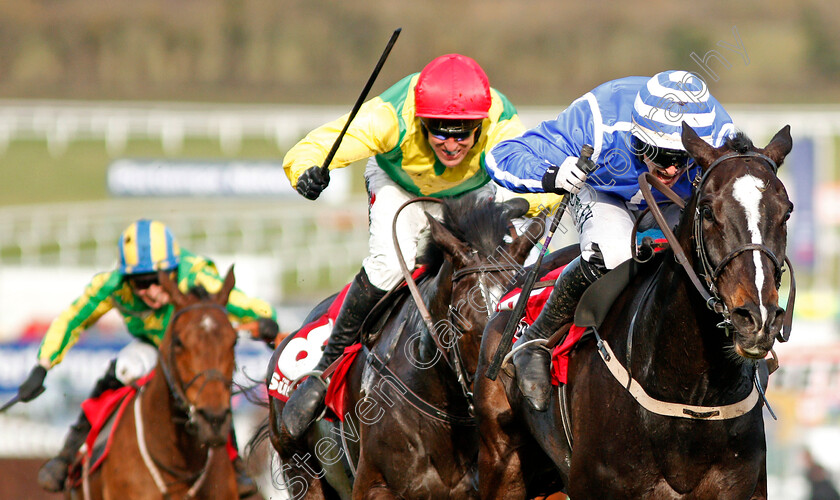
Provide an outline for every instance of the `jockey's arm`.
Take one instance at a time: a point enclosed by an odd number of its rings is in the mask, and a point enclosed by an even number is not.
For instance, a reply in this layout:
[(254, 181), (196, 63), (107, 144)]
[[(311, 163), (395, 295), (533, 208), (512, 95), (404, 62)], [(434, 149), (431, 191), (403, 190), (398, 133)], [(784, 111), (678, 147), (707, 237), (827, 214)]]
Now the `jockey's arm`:
[(85, 289), (84, 293), (78, 298), (52, 322), (43, 339), (38, 354), (38, 363), (45, 368), (49, 369), (61, 362), (68, 351), (79, 339), (81, 333), (93, 325), (107, 312), (115, 306), (109, 294), (113, 291), (116, 278), (110, 273), (102, 273), (95, 276)]
[[(364, 159), (376, 154), (388, 152), (397, 147), (399, 140), (399, 124), (395, 109), (378, 96), (362, 104), (358, 113), (351, 123), (334, 157), (329, 165), (330, 169), (342, 168), (356, 161)], [(322, 164), (348, 119), (350, 113), (314, 129), (288, 151), (283, 160), (283, 166), (292, 187), (296, 187), (299, 178), (306, 169)]]
[(517, 137), (503, 141), (487, 155), (487, 170), (495, 182), (512, 191), (520, 193), (542, 193), (548, 191), (543, 185), (543, 178), (549, 166), (561, 166), (568, 158), (577, 158), (583, 145), (595, 143), (591, 104), (587, 99), (579, 99), (574, 102), (555, 119), (545, 121)]

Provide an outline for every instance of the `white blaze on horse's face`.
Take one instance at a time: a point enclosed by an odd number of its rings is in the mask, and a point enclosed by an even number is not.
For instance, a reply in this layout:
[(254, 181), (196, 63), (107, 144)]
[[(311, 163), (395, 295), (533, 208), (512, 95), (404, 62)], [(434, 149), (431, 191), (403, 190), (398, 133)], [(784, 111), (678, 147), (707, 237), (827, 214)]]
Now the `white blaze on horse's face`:
[[(751, 244), (763, 244), (763, 239), (759, 225), (761, 218), (762, 197), (766, 190), (767, 183), (752, 175), (747, 174), (736, 180), (733, 185), (733, 197), (740, 203), (744, 210), (747, 223), (747, 228), (751, 236)], [(762, 297), (762, 291), (765, 281), (764, 269), (761, 260), (761, 252), (752, 251), (755, 270), (755, 282), (762, 322), (762, 329), (767, 323), (768, 312)]]
[(202, 329), (209, 333), (213, 331), (216, 327), (216, 322), (209, 316), (204, 316), (201, 321), (200, 325)]

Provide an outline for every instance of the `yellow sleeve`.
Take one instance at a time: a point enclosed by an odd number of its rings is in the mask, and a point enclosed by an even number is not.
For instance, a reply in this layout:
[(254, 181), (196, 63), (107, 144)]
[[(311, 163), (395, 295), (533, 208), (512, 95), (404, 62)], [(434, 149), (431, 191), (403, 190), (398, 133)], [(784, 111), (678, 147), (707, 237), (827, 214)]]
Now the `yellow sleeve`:
[[(226, 307), (231, 320), (241, 323), (255, 320), (261, 317), (275, 319), (276, 321), (276, 312), (274, 308), (264, 300), (251, 297), (247, 295), (237, 288), (234, 288), (230, 293)], [(212, 272), (215, 268), (211, 270), (203, 270), (195, 275), (195, 280), (194, 284), (203, 286), (208, 293), (215, 294), (220, 290), (223, 284), (223, 279), (216, 273)]]
[(499, 143), (504, 140), (510, 139), (520, 135), (526, 130), (517, 113), (512, 116), (512, 117), (498, 121), (492, 124), (487, 132), (488, 136), (488, 142), (485, 151), (489, 151)]
[(52, 367), (60, 363), (68, 351), (79, 339), (81, 333), (94, 324), (107, 312), (114, 307), (113, 301), (110, 296), (111, 287), (107, 285), (112, 273), (103, 273), (95, 276), (82, 295), (78, 298), (52, 322), (43, 339), (38, 354), (38, 360), (43, 364)]
[[(356, 161), (393, 150), (399, 144), (399, 124), (395, 109), (379, 97), (375, 97), (361, 106), (358, 113), (351, 123), (330, 165), (330, 170), (344, 167)], [(291, 185), (295, 188), (300, 175), (308, 168), (322, 164), (348, 119), (349, 113), (338, 119), (321, 126), (312, 131), (288, 151), (283, 160), (283, 166)]]
[(529, 202), (530, 208), (527, 216), (534, 217), (538, 215), (545, 209), (552, 213), (554, 209), (562, 200), (564, 195), (559, 195), (552, 193), (516, 193), (516, 196), (524, 198)]

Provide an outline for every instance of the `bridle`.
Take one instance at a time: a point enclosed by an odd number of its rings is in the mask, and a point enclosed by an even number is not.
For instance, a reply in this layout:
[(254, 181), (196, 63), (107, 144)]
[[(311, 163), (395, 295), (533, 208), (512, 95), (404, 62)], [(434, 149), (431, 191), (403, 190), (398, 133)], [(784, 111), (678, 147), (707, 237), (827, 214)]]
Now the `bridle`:
[[(689, 279), (703, 298), (708, 308), (724, 318), (717, 326), (729, 335), (732, 324), (729, 311), (719, 294), (717, 282), (723, 270), (737, 257), (747, 252), (757, 251), (767, 255), (774, 264), (775, 284), (778, 291), (784, 270), (775, 254), (766, 246), (758, 244), (745, 244), (729, 252), (716, 266), (712, 266), (707, 254), (699, 207), (695, 202), (694, 225), (695, 250), (701, 264), (705, 287), (701, 281), (654, 199), (650, 186), (656, 188), (671, 201), (681, 208), (685, 208), (685, 202), (675, 193), (648, 171), (639, 176), (640, 189), (650, 211), (666, 238), (677, 262), (682, 266)], [(637, 380), (633, 378), (629, 368), (624, 367), (604, 339), (593, 329), (597, 342), (597, 351), (613, 376), (643, 408), (653, 413), (674, 417), (699, 420), (724, 420), (738, 417), (750, 412), (760, 398), (774, 417), (760, 384), (757, 369), (753, 370), (754, 386), (752, 391), (740, 401), (722, 406), (700, 406), (661, 401), (650, 396)], [(695, 189), (695, 199), (701, 195), (711, 172), (724, 161), (739, 158), (754, 158), (764, 161), (775, 176), (778, 165), (770, 158), (758, 152), (736, 153), (732, 152), (717, 158), (702, 175), (698, 174), (692, 183)], [(785, 257), (785, 263), (790, 271), (791, 283), (783, 330), (777, 336), (782, 343), (789, 338), (795, 294), (795, 282), (790, 261)], [(630, 358), (633, 332), (638, 309), (631, 322), (627, 342), (627, 367), (631, 366)], [(634, 259), (643, 263), (635, 254), (636, 231), (642, 218), (640, 215), (633, 226), (632, 239)], [(643, 297), (647, 296), (651, 289), (650, 283)], [(561, 392), (561, 398), (565, 397), (565, 385)]]
[[(468, 404), (469, 414), (473, 415), (474, 401), (472, 389), (473, 376), (465, 367), (458, 339), (464, 335), (453, 332), (456, 337), (449, 343), (449, 348), (443, 343), (439, 337), (430, 313), (424, 302), (410, 271), (407, 267), (398, 241), (396, 227), (399, 214), (408, 205), (419, 202), (431, 202), (443, 204), (441, 199), (429, 197), (419, 197), (407, 201), (401, 205), (394, 215), (392, 226), (392, 237), (400, 267), (418, 311), (436, 346), (446, 363), (455, 375), (462, 392)], [(490, 294), (486, 282), (486, 273), (490, 272), (513, 271), (519, 271), (522, 267), (514, 264), (494, 263), (489, 263), (475, 266), (468, 266), (457, 270), (451, 275), (453, 284), (460, 279), (471, 274), (478, 274), (479, 287), (484, 300), (488, 319), (492, 314), (493, 307), (490, 298)], [(461, 322), (454, 308), (450, 303), (449, 308), (449, 324), (459, 326)]]
[[(226, 377), (218, 370), (214, 368), (197, 373), (188, 383), (183, 384), (178, 375), (174, 357), (174, 349), (170, 349), (168, 359), (161, 359), (160, 365), (168, 387), (174, 399), (176, 408), (186, 414), (188, 419), (186, 429), (190, 431), (195, 429), (197, 416), (199, 412), (193, 402), (189, 401), (186, 391), (201, 378), (205, 379), (203, 386), (213, 380), (220, 380), (227, 386), (231, 386), (232, 380)], [(183, 313), (199, 309), (212, 309), (222, 311), (226, 316), (227, 312), (226, 307), (217, 304), (195, 303), (187, 306), (175, 312), (169, 324), (172, 345), (177, 339), (176, 323)], [(230, 408), (226, 411), (230, 413)]]
[[(744, 253), (757, 251), (767, 256), (774, 265), (774, 277), (776, 289), (780, 289), (782, 276), (786, 269), (790, 271), (791, 282), (789, 298), (782, 329), (777, 336), (779, 341), (786, 342), (789, 338), (792, 321), (795, 292), (795, 282), (792, 266), (788, 258), (783, 259), (787, 269), (782, 265), (776, 255), (765, 245), (753, 243), (742, 245), (728, 253), (716, 266), (712, 265), (706, 250), (706, 241), (699, 207), (695, 203), (694, 224), (695, 250), (698, 256), (705, 285), (701, 284), (697, 274), (670, 228), (656, 202), (651, 191), (651, 185), (681, 208), (685, 208), (685, 202), (667, 186), (649, 172), (645, 172), (639, 178), (640, 189), (651, 213), (656, 220), (674, 253), (675, 259), (682, 265), (690, 280), (701, 295), (709, 309), (721, 315), (723, 319), (717, 326), (724, 329), (728, 335), (732, 327), (731, 314), (720, 296), (717, 283), (722, 272), (734, 259)], [(698, 173), (692, 183), (695, 190), (695, 196), (699, 196), (714, 169), (726, 161), (739, 158), (757, 159), (762, 161), (775, 176), (778, 169), (776, 162), (764, 154), (752, 151), (741, 153), (732, 152), (723, 155), (715, 160), (702, 174)], [(638, 224), (638, 219), (633, 238)]]
[[(140, 403), (145, 385), (138, 392), (134, 405), (134, 412), (136, 436), (141, 457), (163, 498), (169, 498), (169, 488), (159, 469), (163, 469), (178, 480), (176, 482), (193, 482), (184, 497), (193, 499), (207, 479), (216, 448), (209, 448), (205, 462), (201, 470), (194, 474), (185, 474), (167, 467), (151, 456), (145, 441), (145, 434)], [(182, 384), (177, 372), (177, 366), (174, 360), (174, 349), (170, 349), (168, 359), (161, 358), (159, 363), (170, 393), (174, 400), (176, 409), (188, 415), (185, 426), (186, 432), (194, 433), (197, 424), (196, 420), (199, 412), (186, 395), (186, 391), (202, 376), (206, 379), (205, 384), (211, 380), (220, 380), (228, 386), (233, 382), (215, 369), (201, 371), (186, 384)], [(177, 340), (177, 331), (175, 326), (178, 319), (184, 312), (200, 309), (211, 309), (220, 310), (227, 314), (226, 308), (218, 304), (196, 303), (187, 306), (175, 312), (168, 325), (169, 332), (172, 337), (171, 344)], [(226, 413), (231, 413), (229, 408)]]

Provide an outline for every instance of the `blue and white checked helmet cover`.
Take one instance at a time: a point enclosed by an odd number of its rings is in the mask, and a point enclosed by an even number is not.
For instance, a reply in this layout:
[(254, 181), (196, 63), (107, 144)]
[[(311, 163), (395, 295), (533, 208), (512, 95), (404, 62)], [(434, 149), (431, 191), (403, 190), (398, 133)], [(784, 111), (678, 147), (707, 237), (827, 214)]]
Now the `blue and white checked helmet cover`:
[(632, 134), (645, 143), (662, 148), (684, 150), (681, 140), (681, 125), (683, 120), (696, 131), (699, 136), (711, 144), (715, 121), (715, 109), (708, 88), (703, 80), (690, 72), (670, 70), (656, 74), (640, 90), (636, 97), (632, 114)]

